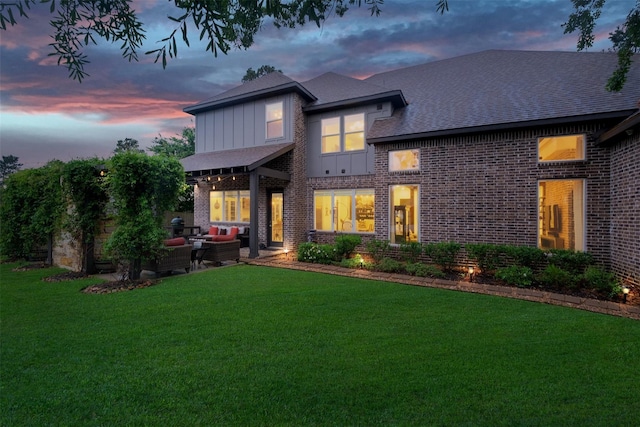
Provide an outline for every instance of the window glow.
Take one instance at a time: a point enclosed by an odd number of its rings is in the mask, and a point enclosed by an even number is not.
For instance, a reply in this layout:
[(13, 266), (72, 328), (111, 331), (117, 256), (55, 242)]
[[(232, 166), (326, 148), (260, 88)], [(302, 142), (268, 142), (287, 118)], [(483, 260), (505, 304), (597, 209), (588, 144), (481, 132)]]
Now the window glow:
[(321, 120), (321, 133), (322, 138), (321, 149), (321, 153), (335, 153), (343, 151), (356, 151), (365, 149), (365, 137), (364, 133), (365, 123), (365, 115), (362, 113), (359, 114), (349, 115), (342, 117), (335, 117)]
[(559, 136), (555, 137), (539, 138), (538, 143), (538, 157), (540, 162), (565, 161), (585, 160), (585, 135), (569, 135), (567, 136)]
[(539, 213), (538, 242), (540, 249), (565, 249), (579, 251), (585, 251), (585, 237), (584, 191), (585, 185), (583, 180), (548, 180), (539, 182), (538, 193)]
[(250, 202), (249, 191), (210, 191), (210, 222), (237, 222), (250, 223)]
[(419, 241), (419, 225), (418, 221), (419, 203), (419, 185), (395, 185), (390, 187), (390, 234), (389, 239), (392, 244), (399, 244), (409, 242)]
[(283, 103), (281, 102), (266, 104), (266, 138), (269, 139), (279, 138), (283, 137)]
[(420, 149), (412, 149), (410, 150), (405, 150), (389, 151), (389, 172), (404, 171), (418, 171), (420, 168), (420, 164), (419, 160), (420, 154)]
[(374, 189), (359, 189), (357, 190), (322, 190), (314, 192), (314, 222), (316, 230), (327, 231), (370, 233), (374, 232)]

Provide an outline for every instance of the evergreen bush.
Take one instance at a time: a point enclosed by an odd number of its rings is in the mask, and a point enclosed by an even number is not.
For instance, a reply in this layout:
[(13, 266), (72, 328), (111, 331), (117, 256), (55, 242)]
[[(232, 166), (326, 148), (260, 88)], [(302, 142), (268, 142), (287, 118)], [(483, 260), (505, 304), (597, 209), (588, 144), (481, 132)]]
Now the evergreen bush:
[(424, 252), (435, 264), (439, 266), (445, 271), (451, 271), (455, 265), (455, 260), (457, 255), (461, 249), (461, 245), (454, 242), (439, 242), (435, 243), (429, 243), (424, 245)]
[(531, 268), (525, 266), (513, 265), (508, 267), (500, 268), (496, 271), (495, 277), (501, 280), (510, 285), (514, 285), (518, 287), (530, 287), (533, 283), (533, 272)]

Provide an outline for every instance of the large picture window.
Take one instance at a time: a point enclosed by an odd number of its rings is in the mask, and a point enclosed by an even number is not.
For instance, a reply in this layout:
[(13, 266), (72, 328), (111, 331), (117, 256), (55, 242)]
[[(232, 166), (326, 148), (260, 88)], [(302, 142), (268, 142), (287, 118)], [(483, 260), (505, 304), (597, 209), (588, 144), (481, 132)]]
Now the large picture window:
[(210, 222), (236, 222), (250, 223), (250, 202), (249, 191), (210, 191)]
[(283, 129), (283, 103), (281, 102), (266, 104), (266, 138), (269, 139), (281, 138), (284, 136)]
[(362, 113), (339, 117), (328, 118), (321, 121), (321, 153), (333, 153), (345, 151), (360, 151), (365, 149), (365, 137), (364, 133), (365, 125), (365, 115)]
[(539, 182), (538, 191), (539, 213), (539, 247), (543, 249), (565, 249), (579, 251), (585, 251), (585, 212), (585, 188), (584, 180), (548, 180)]
[(574, 161), (585, 159), (585, 135), (569, 135), (567, 136), (562, 136), (539, 138), (538, 143), (538, 157), (540, 162)]
[(390, 234), (389, 239), (392, 244), (399, 244), (419, 241), (419, 226), (418, 222), (419, 204), (419, 185), (394, 185), (390, 187)]
[(325, 231), (329, 231), (363, 233), (374, 233), (374, 189), (358, 189), (356, 190), (323, 190), (314, 192), (314, 222), (316, 230)]

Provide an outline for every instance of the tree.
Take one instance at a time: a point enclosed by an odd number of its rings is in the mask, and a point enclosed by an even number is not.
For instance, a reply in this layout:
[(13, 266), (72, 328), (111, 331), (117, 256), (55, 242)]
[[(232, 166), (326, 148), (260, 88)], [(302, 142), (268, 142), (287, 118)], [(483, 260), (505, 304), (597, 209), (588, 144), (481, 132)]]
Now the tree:
[(162, 213), (175, 207), (180, 190), (185, 184), (184, 169), (176, 158), (165, 156), (150, 156), (132, 151), (125, 151), (112, 156), (108, 169), (107, 181), (110, 195), (113, 199), (117, 227), (105, 244), (104, 250), (117, 264), (129, 266), (129, 279), (139, 279), (142, 261), (152, 259), (160, 255), (164, 249), (163, 243), (166, 233), (162, 226)]
[(17, 171), (24, 165), (19, 163), (18, 162), (19, 158), (10, 154), (9, 156), (2, 156), (2, 160), (0, 160), (0, 184), (4, 183), (5, 180), (8, 176)]
[[(149, 150), (156, 155), (162, 155), (182, 159), (195, 153), (195, 127), (184, 127), (180, 137), (174, 136), (167, 139), (161, 135), (153, 140)], [(193, 187), (185, 185), (181, 191), (176, 209), (179, 212), (193, 212), (194, 206), (194, 194)]]
[(160, 155), (172, 156), (181, 159), (191, 155), (195, 153), (195, 127), (184, 127), (180, 136), (174, 136), (167, 138), (163, 137), (161, 134), (152, 141), (152, 145), (149, 147), (149, 151), (155, 154)]
[(117, 154), (132, 151), (130, 152), (144, 153), (144, 150), (139, 148), (139, 142), (135, 139), (130, 138), (126, 138), (123, 140), (118, 140), (116, 147), (114, 150), (114, 154)]
[(61, 228), (63, 213), (66, 205), (61, 190), (60, 181), (64, 164), (60, 161), (54, 160), (39, 168), (18, 171), (7, 178), (4, 186), (1, 190), (0, 217), (0, 223), (4, 226), (0, 235), (0, 245), (3, 255), (18, 258), (25, 258), (46, 244), (47, 248), (47, 263), (52, 263), (52, 247), (53, 237)]
[[(618, 66), (606, 83), (606, 89), (610, 91), (619, 92), (624, 86), (632, 61), (633, 54), (640, 52), (640, 0), (636, 0), (636, 4), (631, 9), (622, 25), (617, 27), (615, 31), (609, 34), (612, 45), (611, 51), (617, 52), (618, 60)], [(577, 31), (579, 35), (577, 46), (578, 52), (592, 47), (595, 39), (594, 32), (596, 22), (600, 18), (603, 7), (607, 0), (571, 0), (575, 11), (569, 17), (568, 21), (563, 24), (565, 35)], [(438, 0), (436, 10), (442, 14), (449, 10), (448, 0)]]
[[(606, 84), (606, 89), (610, 91), (619, 92), (623, 87), (632, 62), (633, 54), (640, 52), (640, 0), (636, 0), (636, 4), (627, 15), (626, 20), (622, 26), (618, 26), (615, 31), (609, 34), (613, 51), (617, 52), (618, 60), (618, 66)], [(569, 20), (563, 25), (565, 34), (580, 31), (577, 46), (579, 52), (593, 46), (594, 39), (594, 30), (596, 22), (600, 17), (602, 9), (606, 0), (572, 0), (575, 11), (569, 16)]]
[(276, 70), (274, 66), (268, 65), (263, 65), (255, 71), (251, 68), (247, 69), (247, 73), (243, 77), (241, 81), (243, 83), (256, 79), (260, 77), (276, 71), (282, 73), (282, 70)]
[[(293, 0), (215, 1), (172, 0), (181, 13), (178, 17), (168, 17), (176, 26), (170, 34), (161, 40), (162, 46), (145, 53), (153, 55), (166, 68), (167, 56), (174, 58), (178, 53), (176, 38), (178, 33), (185, 44), (189, 46), (188, 28), (190, 23), (197, 29), (200, 39), (206, 38), (208, 43), (205, 49), (217, 57), (218, 51), (227, 54), (232, 48), (247, 49), (252, 45), (256, 34), (266, 20), (270, 20), (278, 28), (292, 28), (312, 22), (320, 26), (332, 12), (341, 18), (352, 5), (360, 6), (363, 2), (368, 5), (372, 15), (380, 15), (379, 5), (385, 0)], [(57, 2), (53, 0), (0, 0), (0, 30), (17, 24), (16, 16), (28, 19), (28, 10), (42, 3), (49, 3), (50, 13), (57, 15), (49, 22), (53, 28), (52, 56), (56, 56), (59, 64), (63, 64), (68, 68), (70, 77), (81, 82), (88, 74), (83, 67), (90, 61), (81, 48), (96, 43), (98, 38), (120, 45), (122, 55), (130, 61), (138, 61), (138, 51), (145, 38), (145, 30), (134, 9), (130, 6), (131, 0), (69, 0)]]
[(106, 206), (109, 199), (101, 174), (104, 161), (97, 158), (84, 160), (80, 159), (70, 161), (64, 165), (63, 174), (63, 191), (70, 203), (66, 220), (65, 227), (81, 244), (81, 270), (88, 274), (93, 273), (94, 267), (93, 259), (94, 249), (94, 240), (100, 218), (104, 215)]

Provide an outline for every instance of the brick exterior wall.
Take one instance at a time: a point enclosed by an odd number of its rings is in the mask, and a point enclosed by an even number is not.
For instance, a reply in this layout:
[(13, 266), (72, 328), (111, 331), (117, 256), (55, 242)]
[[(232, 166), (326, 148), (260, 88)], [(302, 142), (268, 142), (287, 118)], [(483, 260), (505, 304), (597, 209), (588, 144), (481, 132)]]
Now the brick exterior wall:
[[(290, 182), (268, 177), (261, 177), (259, 185), (259, 195), (258, 204), (259, 208), (258, 229), (259, 244), (268, 244), (267, 227), (268, 211), (268, 196), (271, 191), (283, 191), (284, 195), (283, 219), (284, 225), (283, 247), (294, 251), (299, 241), (306, 241), (306, 223), (307, 213), (304, 208), (308, 205), (306, 195), (306, 119), (302, 110), (304, 102), (299, 95), (294, 95), (293, 108), (294, 124), (293, 141), (295, 145), (293, 150), (263, 165), (268, 168), (289, 173), (292, 177)], [(235, 181), (227, 177), (222, 182), (209, 184), (200, 183), (194, 190), (194, 224), (202, 227), (203, 232), (207, 231), (210, 225), (217, 223), (225, 225), (237, 225), (233, 223), (211, 222), (210, 218), (209, 193), (212, 189), (212, 185), (216, 185), (216, 191), (241, 190), (249, 190), (249, 174), (238, 174)]]
[[(420, 242), (454, 241), (460, 243), (502, 243), (520, 245), (537, 246), (538, 226), (538, 182), (542, 180), (563, 179), (584, 179), (586, 183), (586, 249), (607, 267), (611, 264), (609, 227), (610, 193), (609, 150), (596, 144), (594, 136), (606, 123), (586, 123), (581, 125), (530, 129), (378, 145), (376, 152), (376, 238), (389, 239), (389, 186), (401, 184), (420, 185)], [(582, 133), (587, 134), (586, 161), (539, 164), (537, 160), (538, 137)], [(420, 148), (420, 173), (389, 173), (388, 168), (388, 150)]]
[(637, 132), (611, 147), (611, 268), (625, 283), (640, 286), (640, 134)]

